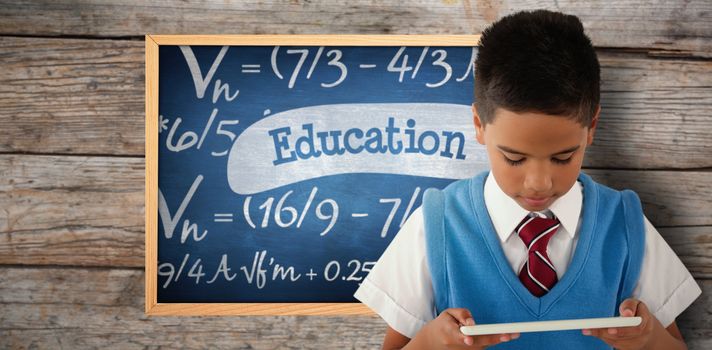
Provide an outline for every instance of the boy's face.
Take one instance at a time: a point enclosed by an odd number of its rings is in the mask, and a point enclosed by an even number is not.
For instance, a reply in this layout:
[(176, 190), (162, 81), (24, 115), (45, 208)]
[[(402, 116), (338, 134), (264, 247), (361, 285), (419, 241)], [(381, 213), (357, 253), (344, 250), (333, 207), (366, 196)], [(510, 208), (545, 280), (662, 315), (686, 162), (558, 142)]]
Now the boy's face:
[(500, 108), (496, 109), (494, 121), (484, 126), (473, 104), (473, 110), (478, 142), (486, 146), (491, 167), (491, 171), (499, 187), (523, 208), (529, 211), (540, 211), (546, 209), (558, 198), (567, 193), (576, 181), (580, 171), (586, 146), (592, 143), (596, 124), (600, 110), (600, 106), (590, 127), (585, 127), (571, 119), (534, 112), (517, 113)]

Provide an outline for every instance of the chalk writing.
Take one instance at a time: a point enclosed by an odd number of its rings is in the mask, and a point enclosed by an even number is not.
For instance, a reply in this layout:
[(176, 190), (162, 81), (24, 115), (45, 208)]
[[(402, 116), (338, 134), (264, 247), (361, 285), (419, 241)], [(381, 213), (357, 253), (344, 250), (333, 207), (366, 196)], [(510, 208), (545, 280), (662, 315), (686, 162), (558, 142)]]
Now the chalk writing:
[(420, 204), (426, 187), (444, 187), (455, 179), (471, 176), (487, 167), (485, 148), (475, 141), (472, 115), (474, 64), (477, 52), (475, 47), (399, 46), (193, 46), (163, 46), (159, 47), (158, 172), (158, 302), (302, 302), (350, 302), (354, 291), (365, 278), (389, 243)]

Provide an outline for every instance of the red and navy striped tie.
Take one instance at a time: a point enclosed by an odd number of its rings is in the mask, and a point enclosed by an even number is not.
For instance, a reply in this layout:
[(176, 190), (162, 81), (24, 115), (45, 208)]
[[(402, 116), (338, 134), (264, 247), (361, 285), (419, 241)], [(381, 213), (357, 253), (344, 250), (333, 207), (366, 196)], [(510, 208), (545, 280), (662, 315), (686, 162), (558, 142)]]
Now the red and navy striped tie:
[(523, 219), (515, 230), (526, 246), (528, 251), (528, 257), (527, 261), (519, 273), (519, 278), (522, 282), (533, 295), (540, 297), (546, 294), (558, 281), (556, 271), (547, 254), (547, 246), (550, 239), (560, 226), (559, 220), (555, 217), (551, 219), (547, 218), (541, 218), (535, 215), (533, 216), (528, 216)]

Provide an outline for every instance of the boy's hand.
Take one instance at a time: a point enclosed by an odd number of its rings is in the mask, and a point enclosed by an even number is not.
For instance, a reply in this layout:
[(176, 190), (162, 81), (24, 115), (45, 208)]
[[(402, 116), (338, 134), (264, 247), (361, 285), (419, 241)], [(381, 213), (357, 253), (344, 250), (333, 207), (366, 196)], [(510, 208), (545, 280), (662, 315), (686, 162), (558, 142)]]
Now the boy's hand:
[(417, 344), (422, 344), (424, 349), (483, 349), (488, 346), (519, 338), (519, 333), (475, 336), (467, 336), (461, 333), (460, 328), (462, 326), (475, 324), (474, 320), (469, 310), (462, 308), (451, 308), (445, 310), (435, 319), (426, 324), (411, 342)]
[(656, 326), (662, 326), (657, 319), (651, 314), (646, 305), (642, 301), (630, 298), (623, 301), (619, 308), (621, 316), (626, 317), (638, 316), (642, 318), (641, 324), (637, 326), (633, 327), (603, 328), (599, 329), (586, 329), (582, 330), (584, 335), (591, 335), (599, 338), (614, 348), (624, 350), (634, 350), (643, 349), (647, 347), (652, 339), (653, 331)]

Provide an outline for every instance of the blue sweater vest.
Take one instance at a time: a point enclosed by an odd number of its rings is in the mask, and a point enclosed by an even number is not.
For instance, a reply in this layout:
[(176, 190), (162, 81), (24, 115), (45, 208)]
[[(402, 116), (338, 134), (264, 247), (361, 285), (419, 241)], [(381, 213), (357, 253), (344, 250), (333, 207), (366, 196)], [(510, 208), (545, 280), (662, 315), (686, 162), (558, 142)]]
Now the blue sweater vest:
[[(618, 316), (618, 305), (631, 295), (638, 279), (643, 256), (645, 235), (643, 215), (639, 198), (633, 191), (625, 190), (620, 192), (594, 182), (588, 175), (580, 173), (578, 180), (583, 184), (583, 213), (578, 242), (566, 272), (549, 293), (538, 299), (529, 292), (508, 263), (484, 203), (483, 188), (488, 172), (484, 172), (472, 178), (456, 181), (442, 190), (428, 189), (423, 197), (427, 259), (432, 278), (437, 315), (447, 308), (468, 308), (477, 324), (501, 323)], [(554, 332), (522, 333), (519, 339), (497, 345), (496, 349), (611, 349), (604, 342), (594, 337), (582, 335), (580, 330)]]

